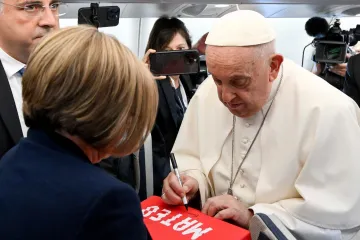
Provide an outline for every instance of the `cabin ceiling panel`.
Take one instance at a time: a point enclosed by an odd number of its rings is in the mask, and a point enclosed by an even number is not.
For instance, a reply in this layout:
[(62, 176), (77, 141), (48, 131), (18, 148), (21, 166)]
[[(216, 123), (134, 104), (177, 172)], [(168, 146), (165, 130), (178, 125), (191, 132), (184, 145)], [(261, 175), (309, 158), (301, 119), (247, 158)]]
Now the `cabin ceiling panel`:
[[(237, 8), (235, 4), (227, 4), (228, 6), (219, 7), (214, 4), (188, 4), (177, 1), (173, 3), (138, 3), (120, 3), (117, 1), (108, 2), (101, 2), (99, 6), (111, 6), (115, 5), (120, 7), (120, 18), (156, 18), (164, 15), (175, 16), (183, 18), (213, 18), (220, 17), (225, 14), (236, 10)], [(324, 4), (240, 4), (238, 5), (240, 9), (247, 10), (254, 10), (269, 18), (309, 18), (316, 15), (326, 17), (352, 17), (360, 14), (360, 4), (358, 1), (358, 5), (339, 5), (339, 0), (338, 3), (330, 5)], [(90, 6), (90, 1), (74, 2), (77, 0), (70, 0), (73, 2), (68, 2), (68, 13), (61, 18), (77, 18), (79, 8)]]
[[(359, 0), (301, 0), (224, 0), (226, 1), (218, 0), (181, 0), (181, 3), (188, 4), (192, 4), (190, 3), (197, 4), (301, 4), (322, 5), (355, 5), (359, 4)], [(169, 3), (178, 4), (180, 0), (136, 0), (132, 1), (126, 0), (112, 0), (112, 2), (117, 3), (154, 3), (152, 4)], [(62, 0), (68, 2), (84, 2), (84, 0)], [(88, 2), (98, 2), (102, 3), (104, 2), (108, 2), (108, 0), (104, 1), (98, 0), (89, 0)]]

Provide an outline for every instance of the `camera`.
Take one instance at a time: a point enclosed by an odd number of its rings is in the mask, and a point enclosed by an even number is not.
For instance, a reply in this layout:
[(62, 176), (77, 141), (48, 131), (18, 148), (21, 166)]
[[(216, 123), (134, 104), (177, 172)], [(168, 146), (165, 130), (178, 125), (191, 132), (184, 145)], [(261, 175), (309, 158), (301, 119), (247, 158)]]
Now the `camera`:
[(109, 10), (108, 8), (107, 15), (107, 20), (112, 21), (118, 21), (119, 19), (119, 11), (121, 11), (117, 8), (113, 9), (115, 8), (110, 8)]
[(184, 58), (184, 60), (185, 64), (190, 65), (196, 63), (198, 60), (198, 56), (199, 58), (198, 54), (196, 54), (192, 52), (187, 52), (189, 53), (185, 53)]
[(349, 46), (354, 46), (360, 39), (360, 25), (357, 25), (356, 28), (350, 29), (349, 31), (343, 30), (340, 27), (341, 24), (339, 19), (336, 19), (334, 23), (330, 27), (327, 23), (325, 19), (317, 17), (309, 19), (305, 26), (307, 32), (309, 36), (315, 37), (312, 43), (315, 48), (315, 54), (313, 60), (318, 63), (324, 63), (329, 65), (333, 65), (347, 62), (347, 58), (346, 55), (351, 51)]
[(315, 38), (314, 42), (316, 50), (315, 51), (314, 61), (327, 63), (334, 64), (343, 63), (347, 61), (346, 56), (348, 52), (348, 46), (354, 46), (360, 39), (360, 25), (357, 25), (357, 27), (348, 31), (341, 30), (340, 25), (340, 20), (336, 19), (335, 23), (329, 30), (327, 34), (323, 37), (319, 39)]

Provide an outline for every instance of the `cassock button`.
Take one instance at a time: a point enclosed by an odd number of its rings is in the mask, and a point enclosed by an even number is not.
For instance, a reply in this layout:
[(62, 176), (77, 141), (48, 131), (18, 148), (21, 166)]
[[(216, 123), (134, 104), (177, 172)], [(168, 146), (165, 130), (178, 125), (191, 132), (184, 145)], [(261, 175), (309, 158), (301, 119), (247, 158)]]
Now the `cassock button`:
[(241, 188), (245, 188), (245, 185), (243, 184), (240, 185)]
[(251, 125), (252, 124), (246, 123), (245, 126), (247, 128), (249, 128)]
[(244, 138), (242, 142), (244, 143), (242, 144), (246, 144), (250, 141), (248, 140), (250, 139)]
[(241, 157), (243, 160), (245, 158), (246, 154), (242, 154)]
[(244, 174), (244, 170), (242, 168), (240, 171), (240, 174)]

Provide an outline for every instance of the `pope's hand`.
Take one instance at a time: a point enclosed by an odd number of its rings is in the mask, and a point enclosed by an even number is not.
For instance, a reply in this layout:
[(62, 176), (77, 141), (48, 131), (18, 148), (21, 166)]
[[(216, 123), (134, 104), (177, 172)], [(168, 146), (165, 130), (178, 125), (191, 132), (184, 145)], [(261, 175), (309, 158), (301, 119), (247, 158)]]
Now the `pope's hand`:
[(183, 204), (182, 199), (182, 197), (186, 195), (186, 196), (189, 202), (190, 201), (198, 191), (199, 187), (199, 185), (196, 179), (187, 175), (182, 174), (180, 175), (182, 183), (183, 183), (183, 187), (182, 188), (176, 176), (172, 171), (166, 178), (163, 183), (163, 191), (162, 198), (165, 203), (172, 205), (179, 205)]
[(239, 226), (248, 229), (250, 220), (254, 213), (250, 210), (242, 203), (230, 195), (222, 195), (214, 197), (208, 199), (203, 207), (202, 212), (210, 216), (223, 220), (231, 220), (235, 222)]
[[(156, 50), (150, 49), (146, 52), (146, 53), (144, 57), (143, 58), (143, 62), (145, 63), (146, 67), (150, 69), (150, 64), (149, 55), (156, 52)], [(153, 77), (157, 80), (161, 80), (166, 79), (166, 76), (155, 76)]]

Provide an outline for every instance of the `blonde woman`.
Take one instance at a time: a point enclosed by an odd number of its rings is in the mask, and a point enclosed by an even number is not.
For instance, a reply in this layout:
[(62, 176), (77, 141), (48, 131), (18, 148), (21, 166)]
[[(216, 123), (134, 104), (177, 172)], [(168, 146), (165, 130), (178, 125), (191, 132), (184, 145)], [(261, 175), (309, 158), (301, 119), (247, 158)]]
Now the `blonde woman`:
[(99, 32), (93, 27), (73, 27), (64, 29), (50, 35), (36, 48), (30, 58), (23, 80), (23, 108), (25, 121), (29, 129), (28, 136), (6, 154), (0, 162), (0, 239), (88, 239), (148, 239), (148, 233), (143, 222), (139, 199), (133, 189), (94, 165), (109, 156), (122, 156), (137, 150), (151, 130), (156, 116), (158, 97), (156, 84), (147, 68), (123, 45), (114, 38)]

